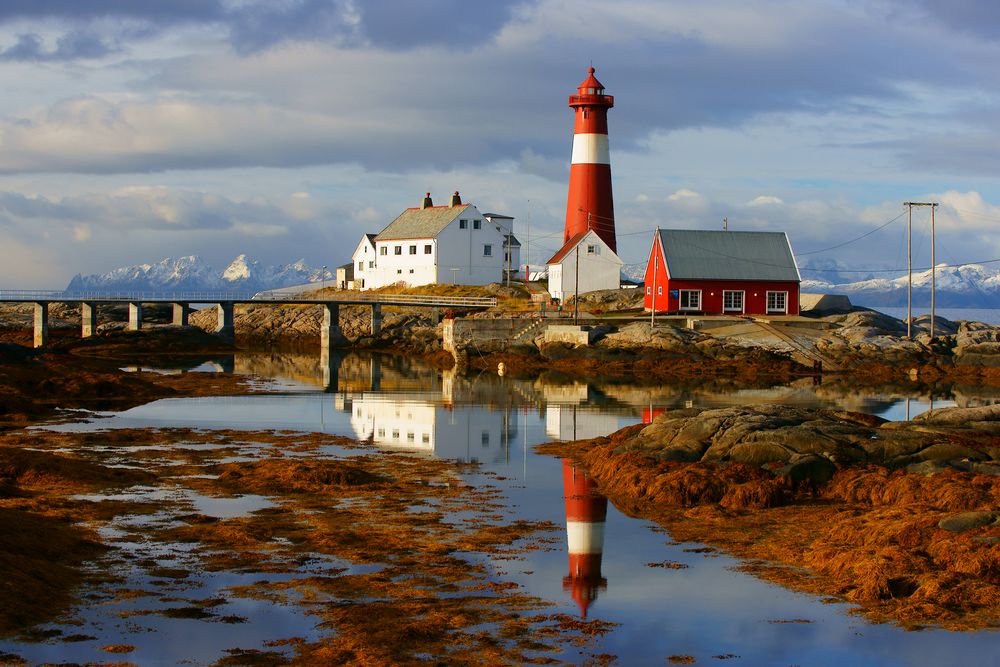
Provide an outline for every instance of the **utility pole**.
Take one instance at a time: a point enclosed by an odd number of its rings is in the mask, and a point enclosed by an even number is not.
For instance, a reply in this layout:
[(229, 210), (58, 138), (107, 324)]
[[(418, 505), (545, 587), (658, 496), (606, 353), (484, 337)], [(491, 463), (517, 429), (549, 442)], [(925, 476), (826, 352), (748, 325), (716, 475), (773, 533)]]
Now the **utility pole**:
[(935, 313), (936, 272), (935, 239), (935, 220), (934, 211), (939, 204), (935, 202), (903, 202), (908, 210), (908, 223), (907, 244), (908, 266), (907, 311), (907, 338), (912, 339), (912, 328), (911, 324), (912, 316), (912, 272), (911, 249), (912, 221), (912, 206), (926, 206), (931, 207), (931, 234), (932, 238), (931, 249), (931, 262), (932, 266), (931, 285), (931, 321), (930, 336), (932, 340), (935, 335), (935, 327), (934, 323)]
[(510, 285), (511, 261), (512, 257), (511, 236), (511, 230), (507, 229), (507, 245), (505, 253), (505, 263), (506, 285), (509, 289)]
[(530, 198), (527, 201), (526, 227), (525, 246), (525, 273), (524, 277), (525, 287), (527, 288), (530, 277), (530, 256), (529, 252), (530, 244)]
[(575, 283), (574, 288), (575, 292), (574, 297), (574, 323), (579, 325), (579, 311), (578, 307), (579, 285), (578, 286), (579, 278), (579, 250), (580, 244), (578, 243), (576, 247), (576, 256)]

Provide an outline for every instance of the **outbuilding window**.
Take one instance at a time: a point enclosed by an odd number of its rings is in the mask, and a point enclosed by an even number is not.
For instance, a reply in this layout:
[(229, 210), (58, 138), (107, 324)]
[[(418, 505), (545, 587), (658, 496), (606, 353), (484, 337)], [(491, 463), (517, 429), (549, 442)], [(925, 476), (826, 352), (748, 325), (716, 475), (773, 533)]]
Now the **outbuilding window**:
[(464, 219), (460, 219), (459, 224), (459, 228), (462, 229), (467, 229), (468, 225), (468, 220)]
[(482, 221), (478, 219), (474, 220), (473, 221), (473, 227), (476, 231), (477, 230), (481, 229), (481, 223)]
[(593, 244), (587, 246), (587, 251), (586, 249), (587, 254), (592, 255), (600, 255), (600, 249), (599, 245)]
[(682, 310), (700, 310), (701, 306), (701, 290), (680, 290), (679, 294), (680, 308)]
[(744, 292), (735, 290), (723, 290), (723, 308), (724, 312), (737, 312), (742, 313), (744, 309)]
[(787, 313), (787, 292), (768, 291), (766, 295), (766, 309), (768, 313)]
[(492, 256), (492, 245), (490, 244), (485, 244), (483, 250), (483, 255), (489, 257), (487, 256)]

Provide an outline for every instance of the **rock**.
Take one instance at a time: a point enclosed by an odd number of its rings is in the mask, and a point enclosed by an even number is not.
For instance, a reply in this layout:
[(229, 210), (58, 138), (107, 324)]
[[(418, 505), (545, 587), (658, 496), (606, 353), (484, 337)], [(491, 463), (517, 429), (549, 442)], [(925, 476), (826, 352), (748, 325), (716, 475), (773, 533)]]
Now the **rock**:
[(915, 417), (913, 421), (919, 423), (942, 425), (963, 425), (973, 422), (983, 422), (1000, 421), (1000, 405), (983, 406), (963, 408), (961, 407), (941, 408), (925, 412)]
[(947, 517), (938, 522), (938, 527), (951, 532), (963, 532), (985, 526), (994, 523), (998, 514), (994, 512), (978, 511), (971, 512), (964, 512)]
[(829, 481), (837, 471), (837, 466), (827, 458), (815, 455), (807, 455), (793, 461), (776, 472), (776, 476), (786, 478), (794, 484), (806, 483), (816, 487)]

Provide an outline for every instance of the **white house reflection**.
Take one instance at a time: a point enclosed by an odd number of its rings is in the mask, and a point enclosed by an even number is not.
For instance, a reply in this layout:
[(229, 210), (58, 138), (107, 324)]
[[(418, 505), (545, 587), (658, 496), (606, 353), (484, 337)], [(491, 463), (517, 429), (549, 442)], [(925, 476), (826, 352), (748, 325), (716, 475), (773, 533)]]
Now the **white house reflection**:
[(351, 414), (351, 425), (357, 438), (383, 448), (419, 453), (468, 462), (500, 462), (509, 457), (511, 448), (516, 443), (518, 431), (516, 411), (506, 408), (488, 408), (463, 405), (457, 410), (452, 402), (442, 403), (440, 395), (429, 392), (423, 395), (358, 394), (344, 400), (343, 409)]

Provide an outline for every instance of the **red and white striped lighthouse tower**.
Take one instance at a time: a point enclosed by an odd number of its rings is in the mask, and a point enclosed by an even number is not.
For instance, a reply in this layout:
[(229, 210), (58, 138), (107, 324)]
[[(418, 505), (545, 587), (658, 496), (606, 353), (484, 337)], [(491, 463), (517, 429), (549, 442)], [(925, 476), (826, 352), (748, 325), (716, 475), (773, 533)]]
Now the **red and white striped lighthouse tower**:
[(569, 591), (578, 604), (582, 617), (586, 617), (589, 605), (596, 600), (599, 592), (607, 589), (607, 580), (601, 576), (601, 567), (607, 506), (607, 498), (598, 492), (596, 483), (570, 461), (563, 458), (563, 473), (569, 559), (569, 574), (563, 578), (563, 591)]
[(603, 85), (594, 77), (595, 68), (589, 67), (587, 79), (579, 85), (577, 94), (569, 96), (569, 106), (575, 110), (574, 139), (563, 244), (577, 235), (592, 229), (608, 244), (613, 251), (617, 252), (614, 218), (607, 119), (607, 112), (614, 104), (613, 96), (605, 95)]

